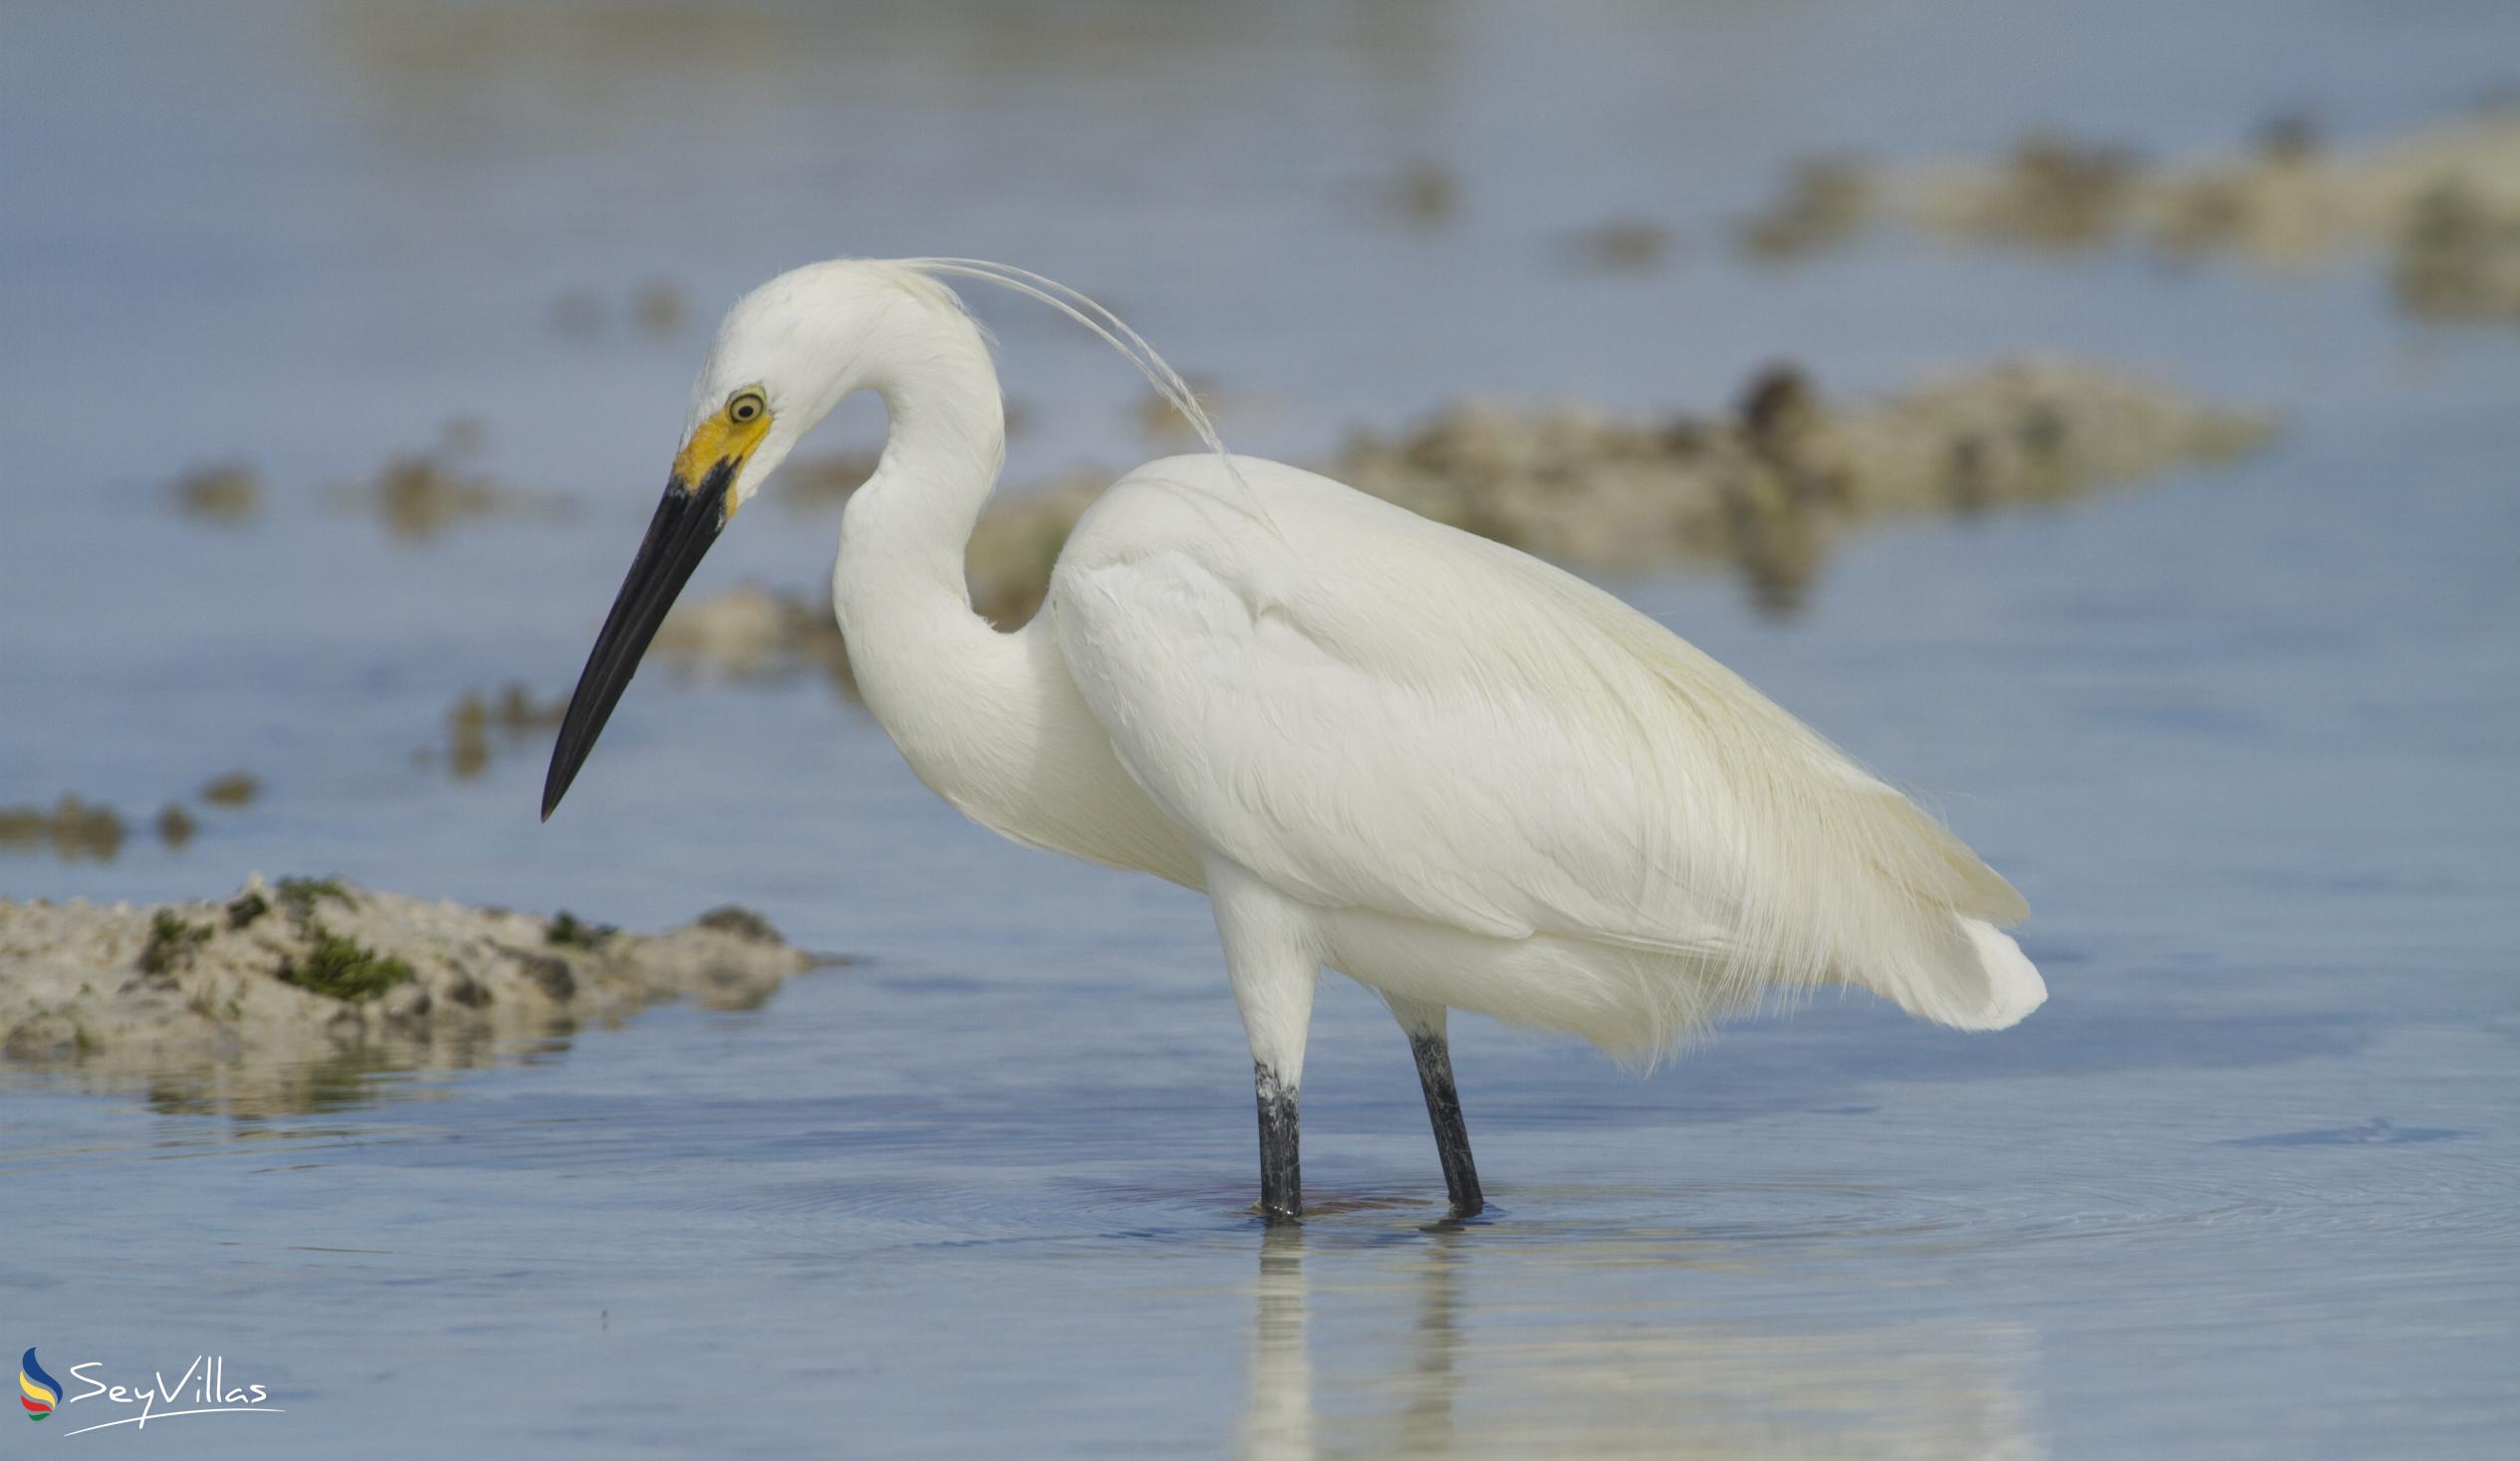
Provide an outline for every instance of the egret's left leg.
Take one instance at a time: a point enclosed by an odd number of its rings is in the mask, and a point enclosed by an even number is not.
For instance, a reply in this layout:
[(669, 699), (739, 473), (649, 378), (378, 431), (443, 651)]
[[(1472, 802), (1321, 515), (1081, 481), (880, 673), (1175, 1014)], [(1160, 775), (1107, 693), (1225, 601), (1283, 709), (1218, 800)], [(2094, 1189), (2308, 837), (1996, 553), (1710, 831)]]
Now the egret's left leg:
[(1299, 1091), (1320, 959), (1312, 910), (1280, 895), (1232, 863), (1209, 858), (1206, 877), (1230, 980), (1252, 1049), (1262, 1167), (1261, 1210), (1271, 1223), (1296, 1221), (1301, 1211)]
[(1446, 1184), (1453, 1217), (1467, 1217), (1482, 1211), (1484, 1204), (1451, 1068), (1446, 1030), (1448, 1012), (1444, 1006), (1386, 996), (1390, 1009), (1409, 1038)]

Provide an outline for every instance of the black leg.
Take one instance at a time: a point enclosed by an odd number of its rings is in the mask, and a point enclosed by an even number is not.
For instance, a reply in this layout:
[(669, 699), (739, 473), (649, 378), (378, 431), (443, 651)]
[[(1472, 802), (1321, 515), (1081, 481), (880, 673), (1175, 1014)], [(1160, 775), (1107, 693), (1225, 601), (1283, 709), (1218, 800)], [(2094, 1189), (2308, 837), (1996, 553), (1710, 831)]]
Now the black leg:
[(1261, 1151), (1262, 1191), (1261, 1208), (1269, 1224), (1298, 1222), (1301, 1209), (1298, 1090), (1282, 1083), (1274, 1070), (1255, 1062), (1255, 1084)]
[(1451, 1203), (1452, 1217), (1467, 1217), (1482, 1211), (1484, 1204), (1457, 1094), (1445, 1036), (1439, 1031), (1410, 1031), (1410, 1041)]

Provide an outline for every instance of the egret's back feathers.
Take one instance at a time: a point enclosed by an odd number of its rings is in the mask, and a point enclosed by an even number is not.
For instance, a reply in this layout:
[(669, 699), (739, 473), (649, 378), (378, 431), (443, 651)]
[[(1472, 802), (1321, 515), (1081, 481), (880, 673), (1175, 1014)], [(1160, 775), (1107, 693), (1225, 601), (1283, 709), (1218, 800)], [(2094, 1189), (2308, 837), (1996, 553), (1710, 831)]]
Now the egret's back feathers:
[(1703, 995), (1639, 1013), (1662, 1028), (1633, 1032), (1658, 1048), (1709, 1014), (1828, 980), (1859, 984), (1923, 1017), (1967, 1029), (2010, 1025), (2044, 997), (2034, 969), (1996, 928), (2025, 916), (2020, 897), (1940, 825), (1716, 662), (1608, 594), (1539, 561), (1279, 463), (1241, 458), (1234, 476), (1263, 495), (1288, 540), (1241, 531), (1213, 506), (1227, 481), (1212, 459), (1175, 457), (1127, 476), (1081, 520), (1055, 571), (1049, 610), (1072, 676), (1135, 782), (1192, 837), (1291, 896), (1327, 909), (1358, 908), (1497, 940), (1557, 937), (1662, 958)]

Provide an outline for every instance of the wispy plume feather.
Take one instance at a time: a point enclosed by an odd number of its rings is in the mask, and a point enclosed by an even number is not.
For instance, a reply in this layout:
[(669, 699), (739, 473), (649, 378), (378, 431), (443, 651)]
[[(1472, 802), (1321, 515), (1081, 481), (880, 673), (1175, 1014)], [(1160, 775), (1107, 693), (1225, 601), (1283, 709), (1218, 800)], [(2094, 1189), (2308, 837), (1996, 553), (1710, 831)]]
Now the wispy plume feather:
[(990, 283), (1047, 305), (1084, 327), (1135, 365), (1154, 390), (1189, 423), (1203, 444), (1217, 457), (1231, 480), (1243, 491), (1256, 515), (1275, 535), (1276, 529), (1260, 496), (1251, 488), (1189, 385), (1143, 338), (1117, 315), (1082, 292), (1031, 271), (987, 260), (941, 257), (896, 260), (901, 266), (936, 276), (968, 278)]

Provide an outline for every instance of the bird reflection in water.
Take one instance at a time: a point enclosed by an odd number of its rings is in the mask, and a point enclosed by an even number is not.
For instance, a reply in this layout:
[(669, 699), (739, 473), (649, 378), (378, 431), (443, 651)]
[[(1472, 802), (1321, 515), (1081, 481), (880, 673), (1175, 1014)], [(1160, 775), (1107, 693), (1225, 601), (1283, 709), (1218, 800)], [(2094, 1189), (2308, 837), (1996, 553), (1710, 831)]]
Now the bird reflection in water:
[(1319, 1454), (1315, 1441), (1312, 1374), (1306, 1340), (1307, 1288), (1303, 1265), (1303, 1228), (1295, 1225), (1273, 1225), (1263, 1230), (1257, 1280), (1254, 1287), (1255, 1334), (1248, 1363), (1250, 1383), (1241, 1454), (1248, 1461), (1301, 1461)]
[[(2036, 1458), (2047, 1454), (2027, 1385), (2036, 1337), (2018, 1324), (1930, 1323), (1819, 1330), (1736, 1320), (1665, 1320), (1651, 1301), (1622, 1302), (1587, 1316), (1570, 1316), (1566, 1296), (1515, 1301), (1519, 1250), (1479, 1251), (1476, 1230), (1432, 1228), (1393, 1265), (1389, 1248), (1317, 1247), (1308, 1277), (1305, 1228), (1283, 1225), (1262, 1234), (1253, 1294), (1254, 1328), (1239, 1453), (1247, 1461), (1303, 1461), (1323, 1457), (1800, 1457)], [(1337, 1300), (1338, 1333), (1314, 1333), (1314, 1278)], [(1316, 1339), (1336, 1358), (1317, 1375), (1311, 1349)], [(1414, 1317), (1404, 1326), (1378, 1322), (1404, 1302)], [(1604, 1264), (1634, 1265), (1634, 1254), (1602, 1255)], [(1479, 1283), (1465, 1306), (1464, 1279)]]

